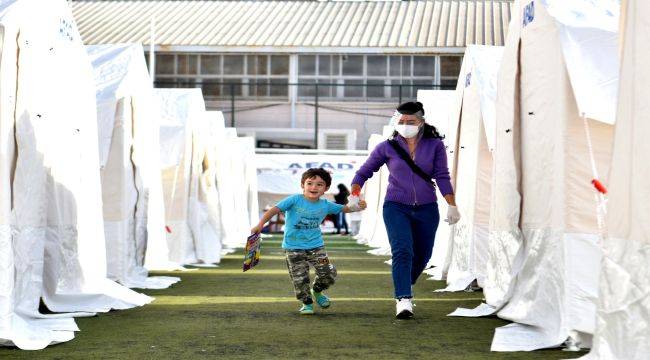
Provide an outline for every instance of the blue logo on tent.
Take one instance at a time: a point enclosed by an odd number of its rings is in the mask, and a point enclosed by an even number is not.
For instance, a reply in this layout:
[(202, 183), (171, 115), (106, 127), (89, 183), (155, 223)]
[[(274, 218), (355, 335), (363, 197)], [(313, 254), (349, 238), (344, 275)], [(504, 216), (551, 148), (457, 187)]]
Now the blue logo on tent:
[(471, 85), (471, 74), (472, 76), (471, 72), (466, 74), (465, 83), (465, 87), (467, 87)]
[(531, 23), (534, 19), (535, 14), (535, 10), (534, 1), (533, 1), (524, 7), (523, 16), (523, 26), (526, 26)]

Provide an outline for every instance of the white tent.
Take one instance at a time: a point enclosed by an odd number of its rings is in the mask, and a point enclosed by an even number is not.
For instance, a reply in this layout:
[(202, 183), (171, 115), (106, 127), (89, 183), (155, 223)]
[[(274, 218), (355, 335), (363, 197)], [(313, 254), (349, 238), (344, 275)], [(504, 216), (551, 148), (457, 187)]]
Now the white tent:
[(165, 288), (181, 279), (173, 277), (147, 277), (147, 271), (144, 266), (145, 250), (149, 253), (150, 264), (160, 264), (159, 268), (173, 268), (175, 264), (168, 264), (168, 253), (164, 228), (164, 210), (160, 172), (159, 143), (157, 125), (159, 114), (141, 45), (123, 44), (90, 46), (87, 50), (92, 62), (95, 74), (103, 203), (104, 227), (107, 249), (108, 277), (129, 287), (148, 288)]
[[(590, 183), (593, 177), (585, 128), (589, 129), (595, 157), (594, 166), (599, 174), (607, 174), (611, 157), (612, 127), (613, 118), (609, 118), (617, 81), (616, 28), (616, 21), (602, 21), (617, 16), (618, 10), (610, 1), (571, 1), (524, 1), (515, 4), (515, 28), (511, 27), (502, 68), (512, 72), (499, 75), (515, 81), (498, 98), (497, 108), (507, 126), (512, 118), (512, 128), (499, 127), (499, 137), (513, 137), (497, 144), (511, 147), (500, 160), (510, 161), (509, 175), (520, 174), (509, 184), (517, 187), (522, 200), (519, 206), (503, 206), (494, 214), (501, 219), (492, 222), (493, 229), (509, 236), (501, 254), (511, 253), (516, 232), (507, 233), (510, 224), (518, 220), (522, 235), (521, 264), (506, 256), (493, 256), (499, 249), (499, 237), (495, 235), (491, 249), (492, 271), (516, 272), (515, 284), (493, 284), (502, 290), (509, 289), (511, 295), (497, 316), (517, 322), (496, 330), (491, 350), (500, 351), (530, 350), (559, 346), (569, 338), (581, 345), (588, 346), (590, 335), (594, 332), (595, 306), (601, 252), (598, 243), (595, 191)], [(513, 196), (506, 201), (517, 201), (516, 188), (504, 193), (502, 187), (498, 193)], [(590, 69), (590, 76), (584, 76), (581, 67)], [(582, 121), (581, 112), (591, 118)], [(507, 282), (511, 280), (507, 275), (500, 280)]]
[(168, 246), (170, 250), (170, 259), (181, 264), (209, 264), (218, 263), (221, 257), (220, 232), (218, 219), (214, 219), (216, 204), (205, 202), (219, 199), (209, 193), (214, 179), (204, 172), (208, 169), (212, 172), (207, 156), (213, 149), (210, 126), (203, 99), (200, 89), (155, 89), (162, 105), (162, 110), (160, 126), (163, 190), (165, 206)]
[(647, 185), (650, 174), (647, 157), (650, 152), (650, 129), (648, 96), (650, 92), (650, 72), (646, 61), (650, 56), (650, 27), (646, 19), (650, 16), (650, 3), (643, 0), (624, 0), (621, 19), (621, 37), (622, 51), (619, 96), (612, 162), (609, 179), (609, 193), (607, 219), (608, 236), (604, 238), (596, 326), (592, 351), (584, 358), (595, 359), (621, 359), (636, 360), (647, 359), (650, 349), (650, 332), (648, 328), (650, 321), (650, 252), (650, 222), (650, 192)]
[[(368, 239), (367, 245), (373, 249), (369, 250), (368, 252), (375, 255), (391, 255), (391, 250), (387, 232), (383, 218), (383, 206), (385, 199), (390, 174), (386, 165), (383, 165), (377, 173), (372, 177), (377, 177), (379, 182), (378, 192), (378, 204), (376, 214), (376, 220), (374, 223), (374, 228), (372, 232), (372, 236)], [(384, 141), (390, 137), (394, 130), (394, 126), (384, 126), (381, 141)]]
[(224, 137), (220, 143), (219, 149), (220, 155), (218, 168), (224, 170), (217, 173), (217, 185), (219, 190), (222, 209), (228, 206), (228, 211), (222, 211), (222, 222), (224, 226), (225, 235), (222, 241), (227, 248), (245, 247), (246, 239), (250, 234), (251, 224), (259, 222), (259, 213), (257, 181), (257, 173), (255, 155), (254, 139), (250, 137), (238, 137), (235, 128), (226, 128)]
[[(520, 16), (519, 12), (514, 11), (508, 32), (509, 36), (505, 46), (497, 78), (496, 117), (496, 127), (494, 149), (492, 153), (493, 161), (489, 233), (486, 274), (482, 288), (487, 302), (472, 310), (458, 309), (453, 314), (459, 316), (479, 316), (492, 315), (503, 306), (509, 297), (518, 263), (523, 255), (520, 251), (523, 238), (519, 227), (521, 198), (521, 191), (519, 183), (521, 177), (520, 150), (519, 108), (517, 102), (512, 103), (519, 96), (518, 71)], [(519, 9), (519, 4), (515, 2), (515, 8)]]
[[(383, 224), (383, 220), (377, 216), (380, 210), (382, 205), (380, 201), (381, 191), (381, 176), (373, 176), (365, 182), (362, 193), (362, 196), (367, 203), (367, 208), (362, 213), (359, 229), (359, 233), (355, 237), (358, 243), (368, 245), (373, 237), (378, 221)], [(377, 134), (372, 134), (368, 141), (368, 151), (372, 152), (377, 145), (386, 139), (384, 136)], [(379, 171), (384, 171), (386, 170), (384, 166)]]
[[(453, 165), (458, 121), (458, 116), (453, 116), (455, 113), (455, 105), (457, 100), (456, 91), (450, 90), (418, 90), (417, 99), (424, 104), (426, 122), (436, 127), (439, 133), (445, 137), (444, 141), (447, 152), (448, 163)], [(438, 280), (446, 280), (448, 270), (451, 257), (450, 236), (451, 228), (447, 222), (441, 220), (438, 225), (431, 259), (428, 265), (434, 267), (424, 271), (428, 274), (433, 276), (431, 279)], [(439, 211), (443, 220), (448, 210), (448, 206), (445, 200), (440, 197), (438, 201)], [(454, 178), (453, 167), (450, 170), (451, 177)]]
[(225, 135), (224, 120), (223, 114), (218, 111), (205, 111), (202, 134), (204, 134), (205, 150), (202, 163), (202, 173), (199, 179), (199, 202), (201, 209), (201, 216), (198, 227), (202, 241), (197, 243), (199, 258), (215, 263), (220, 262), (223, 249), (224, 227), (225, 223), (222, 222), (222, 213), (229, 210), (228, 206), (224, 208), (220, 201), (220, 192), (217, 185), (217, 174), (221, 171), (218, 167), (219, 145)]
[(92, 69), (68, 6), (64, 0), (24, 0), (20, 1), (4, 1), (0, 6), (0, 21), (3, 35), (0, 68), (0, 139), (2, 199), (0, 213), (0, 256), (3, 262), (0, 271), (0, 344), (17, 346), (24, 349), (40, 349), (52, 343), (70, 340), (77, 328), (70, 316), (83, 314), (67, 314), (45, 315), (38, 312), (40, 298), (53, 312), (101, 312), (147, 304), (151, 299), (106, 279), (106, 257), (101, 208), (96, 115)]
[(498, 69), (503, 51), (503, 47), (480, 46), (470, 45), (466, 50), (456, 92), (458, 97), (455, 118), (451, 120), (450, 128), (455, 127), (459, 129), (456, 138), (450, 141), (455, 144), (455, 153), (453, 169), (456, 202), (463, 215), (458, 223), (452, 227), (452, 233), (450, 241), (451, 248), (451, 258), (447, 275), (448, 286), (445, 291), (462, 291), (476, 279), (481, 288), (484, 284), (487, 270), (488, 230), (490, 215), (490, 206), (492, 171), (492, 152), (494, 148), (496, 83)]

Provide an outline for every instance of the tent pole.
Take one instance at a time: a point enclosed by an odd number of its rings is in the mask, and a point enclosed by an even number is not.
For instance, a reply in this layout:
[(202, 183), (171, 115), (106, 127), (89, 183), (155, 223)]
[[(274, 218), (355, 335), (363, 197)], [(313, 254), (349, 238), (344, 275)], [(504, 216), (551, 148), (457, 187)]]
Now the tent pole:
[(149, 54), (149, 69), (151, 82), (153, 87), (155, 87), (155, 56), (154, 52), (155, 42), (155, 19), (152, 15), (150, 22), (150, 31)]

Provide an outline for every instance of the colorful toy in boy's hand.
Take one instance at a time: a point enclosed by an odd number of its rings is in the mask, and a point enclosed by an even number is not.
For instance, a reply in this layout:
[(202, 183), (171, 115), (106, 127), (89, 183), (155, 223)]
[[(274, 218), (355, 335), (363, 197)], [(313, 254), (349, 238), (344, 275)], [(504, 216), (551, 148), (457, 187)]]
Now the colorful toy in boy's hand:
[(244, 250), (245, 256), (243, 266), (243, 272), (249, 270), (258, 264), (260, 260), (261, 242), (260, 233), (256, 232), (251, 235), (247, 238), (247, 242)]

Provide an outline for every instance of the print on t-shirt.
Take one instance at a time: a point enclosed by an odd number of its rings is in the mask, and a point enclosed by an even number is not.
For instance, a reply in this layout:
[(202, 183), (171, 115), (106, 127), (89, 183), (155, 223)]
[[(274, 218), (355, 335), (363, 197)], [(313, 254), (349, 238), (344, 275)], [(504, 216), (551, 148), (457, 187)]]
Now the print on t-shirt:
[(295, 230), (296, 229), (315, 229), (319, 228), (320, 224), (320, 219), (318, 218), (308, 217), (310, 218), (302, 217), (304, 218), (300, 218), (299, 222), (294, 225)]

